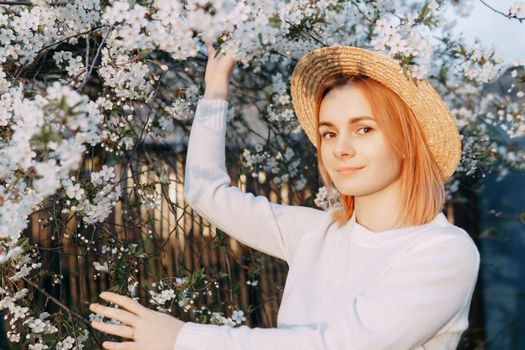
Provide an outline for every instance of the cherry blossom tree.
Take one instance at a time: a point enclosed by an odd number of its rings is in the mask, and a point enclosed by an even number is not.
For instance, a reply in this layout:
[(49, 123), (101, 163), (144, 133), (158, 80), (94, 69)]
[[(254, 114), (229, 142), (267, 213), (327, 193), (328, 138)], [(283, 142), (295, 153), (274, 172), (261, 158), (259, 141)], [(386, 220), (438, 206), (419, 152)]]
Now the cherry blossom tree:
[[(203, 81), (206, 60), (203, 39), (211, 40), (219, 50), (233, 51), (240, 64), (233, 77), (228, 120), (228, 142), (239, 146), (238, 162), (232, 157), (230, 166), (238, 166), (247, 177), (256, 177), (261, 170), (274, 185), (287, 184), (292, 191), (314, 190), (307, 203), (326, 210), (327, 190), (318, 184), (317, 171), (311, 161), (315, 155), (293, 113), (288, 82), (297, 60), (310, 50), (324, 46), (349, 45), (379, 50), (398, 60), (403, 67), (410, 67), (417, 79), (429, 79), (448, 105), (457, 122), (463, 142), (462, 162), (446, 186), (449, 201), (459, 200), (457, 188), (465, 178), (479, 179), (494, 171), (502, 179), (511, 171), (525, 170), (525, 151), (516, 142), (525, 135), (524, 99), (525, 58), (507, 65), (495, 50), (478, 42), (470, 46), (453, 33), (454, 24), (443, 15), (448, 6), (466, 17), (474, 1), (302, 0), (287, 1), (123, 0), (108, 1), (92, 0), (0, 1), (0, 308), (6, 317), (8, 341), (30, 349), (52, 349), (93, 348), (99, 343), (88, 323), (95, 317), (86, 307), (77, 311), (39, 285), (43, 278), (51, 276), (55, 284), (61, 285), (61, 273), (42, 265), (43, 246), (30, 238), (30, 217), (40, 211), (49, 215), (40, 225), (53, 227), (52, 249), (60, 253), (61, 244), (68, 240), (75, 244), (79, 255), (95, 255), (95, 278), (108, 275), (115, 290), (136, 297), (145, 290), (151, 307), (171, 313), (173, 303), (187, 311), (192, 310), (197, 321), (236, 325), (245, 321), (243, 310), (234, 309), (230, 316), (198, 302), (198, 295), (214, 292), (219, 277), (204, 275), (200, 269), (184, 276), (153, 276), (155, 283), (141, 285), (132, 272), (152, 253), (143, 245), (123, 240), (103, 226), (117, 204), (122, 205), (123, 220), (141, 229), (146, 227), (152, 240), (157, 240), (153, 226), (139, 218), (142, 209), (156, 209), (163, 198), (175, 205), (163, 189), (172, 182), (158, 155), (153, 156), (146, 145), (163, 145), (173, 152), (184, 152), (196, 104), (204, 90)], [(494, 9), (495, 13), (520, 22), (525, 18), (525, 2), (517, 2), (509, 9)], [(485, 93), (483, 87), (504, 76), (512, 80), (508, 91)], [(61, 310), (53, 315), (36, 306), (33, 295), (41, 293)], [(135, 181), (135, 187), (123, 188), (125, 181), (138, 179), (139, 172), (148, 173), (148, 182)], [(255, 118), (265, 126), (269, 136), (259, 134), (248, 121)], [(96, 159), (102, 161), (96, 169), (88, 167)], [(249, 118), (245, 108), (253, 108)]]

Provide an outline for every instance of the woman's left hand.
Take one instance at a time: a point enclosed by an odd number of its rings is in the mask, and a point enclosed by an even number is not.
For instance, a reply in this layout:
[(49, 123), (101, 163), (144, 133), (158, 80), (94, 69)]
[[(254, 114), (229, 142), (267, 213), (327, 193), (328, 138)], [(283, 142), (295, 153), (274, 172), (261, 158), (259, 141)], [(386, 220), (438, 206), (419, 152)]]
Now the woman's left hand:
[(120, 306), (122, 308), (117, 308), (109, 307), (98, 304), (90, 304), (91, 311), (109, 318), (120, 321), (123, 325), (110, 324), (96, 321), (92, 321), (91, 325), (96, 329), (103, 332), (129, 339), (132, 341), (118, 342), (104, 342), (102, 346), (106, 349), (117, 349), (136, 350), (140, 349), (159, 350), (173, 350), (179, 331), (185, 323), (169, 315), (149, 309), (143, 306), (135, 300), (129, 297), (109, 292), (103, 292), (99, 296), (105, 300)]

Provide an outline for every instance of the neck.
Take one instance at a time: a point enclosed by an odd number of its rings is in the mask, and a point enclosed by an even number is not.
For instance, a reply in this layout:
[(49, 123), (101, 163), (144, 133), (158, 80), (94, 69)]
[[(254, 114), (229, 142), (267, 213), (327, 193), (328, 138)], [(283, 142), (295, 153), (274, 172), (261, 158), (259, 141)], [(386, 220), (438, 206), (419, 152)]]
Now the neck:
[(401, 208), (400, 204), (401, 198), (401, 186), (400, 177), (397, 180), (380, 190), (370, 194), (354, 197), (356, 222), (371, 231), (378, 232), (392, 230), (400, 227), (396, 223), (401, 216)]

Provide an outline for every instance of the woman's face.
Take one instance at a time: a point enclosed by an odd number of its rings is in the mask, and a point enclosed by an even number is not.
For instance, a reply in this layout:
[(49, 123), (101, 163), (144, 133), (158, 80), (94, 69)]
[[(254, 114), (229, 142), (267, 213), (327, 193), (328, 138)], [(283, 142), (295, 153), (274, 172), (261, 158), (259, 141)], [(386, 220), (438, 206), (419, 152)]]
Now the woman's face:
[[(340, 193), (350, 196), (365, 196), (381, 191), (398, 180), (401, 170), (402, 158), (396, 155), (379, 129), (373, 115), (369, 104), (365, 97), (356, 87), (347, 84), (332, 89), (326, 94), (321, 103), (319, 117), (319, 130), (321, 137), (321, 154), (323, 163), (334, 185)], [(348, 167), (357, 169), (348, 171), (341, 170)]]

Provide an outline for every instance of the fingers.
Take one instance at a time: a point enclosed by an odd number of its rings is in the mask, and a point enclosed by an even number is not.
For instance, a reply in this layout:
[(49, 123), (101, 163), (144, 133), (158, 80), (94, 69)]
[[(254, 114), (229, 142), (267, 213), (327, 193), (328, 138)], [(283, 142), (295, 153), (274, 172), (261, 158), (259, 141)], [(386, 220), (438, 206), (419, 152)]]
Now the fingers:
[[(204, 42), (206, 46), (208, 55), (208, 60), (214, 60), (216, 59), (215, 54), (216, 54), (216, 50), (213, 46), (211, 42), (205, 39), (203, 39)], [(221, 49), (220, 55), (218, 55), (222, 57), (225, 56), (235, 63), (237, 62), (234, 58), (233, 53), (229, 52), (227, 52)]]
[(102, 292), (100, 295), (101, 298), (105, 300), (118, 305), (138, 315), (143, 314), (146, 309), (139, 303), (135, 300), (126, 296), (110, 292)]
[(96, 303), (90, 305), (90, 310), (98, 314), (100, 314), (108, 318), (114, 319), (119, 321), (128, 325), (135, 326), (138, 319), (137, 316), (125, 310), (115, 308), (111, 307), (107, 307)]
[(144, 347), (139, 344), (135, 342), (110, 342), (106, 341), (102, 344), (104, 348), (104, 349), (115, 350), (135, 350), (144, 349)]
[(213, 56), (210, 54), (214, 53), (213, 54), (215, 53), (215, 49), (210, 41), (203, 39), (204, 42), (207, 49), (208, 57), (209, 57)]
[(132, 339), (133, 339), (133, 328), (128, 326), (111, 324), (105, 323), (104, 322), (92, 321), (91, 323), (92, 327), (102, 332), (125, 338)]

